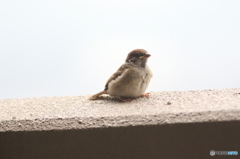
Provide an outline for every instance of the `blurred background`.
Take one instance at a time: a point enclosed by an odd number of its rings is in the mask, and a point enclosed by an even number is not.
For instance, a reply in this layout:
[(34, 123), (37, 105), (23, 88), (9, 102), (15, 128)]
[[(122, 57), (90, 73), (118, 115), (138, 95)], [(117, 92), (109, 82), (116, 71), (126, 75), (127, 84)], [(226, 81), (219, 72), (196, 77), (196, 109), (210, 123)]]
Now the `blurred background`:
[(54, 96), (71, 96), (93, 94), (103, 90), (106, 81), (121, 65), (130, 51), (137, 48), (144, 48), (152, 55), (149, 59), (148, 63), (154, 72), (154, 76), (147, 91), (177, 91), (190, 90), (240, 88), (240, 0), (194, 0), (100, 0), (43, 0), (39, 1), (21, 0), (0, 1), (0, 99)]

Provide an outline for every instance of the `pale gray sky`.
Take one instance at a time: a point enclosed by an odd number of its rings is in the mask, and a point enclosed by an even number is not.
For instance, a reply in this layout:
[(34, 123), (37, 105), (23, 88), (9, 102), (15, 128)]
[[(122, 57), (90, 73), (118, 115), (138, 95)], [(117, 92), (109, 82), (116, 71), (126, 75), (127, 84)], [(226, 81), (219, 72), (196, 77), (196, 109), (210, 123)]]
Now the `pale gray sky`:
[(128, 52), (139, 47), (145, 49), (152, 55), (148, 62), (153, 71), (154, 76), (147, 91), (174, 91), (207, 89), (240, 88), (240, 0), (234, 0), (116, 0), (44, 0), (38, 1), (26, 0), (20, 1), (16, 0), (0, 1), (0, 99), (52, 96), (68, 96), (94, 94), (104, 89), (105, 81), (123, 64)]

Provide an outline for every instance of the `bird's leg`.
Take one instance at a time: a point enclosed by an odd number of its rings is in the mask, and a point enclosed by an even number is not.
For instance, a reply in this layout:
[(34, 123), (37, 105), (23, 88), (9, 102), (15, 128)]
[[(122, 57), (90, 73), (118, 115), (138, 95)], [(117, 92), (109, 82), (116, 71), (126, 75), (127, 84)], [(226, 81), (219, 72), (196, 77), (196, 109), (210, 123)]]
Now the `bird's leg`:
[(152, 93), (146, 93), (140, 96), (141, 97), (150, 97), (148, 96)]

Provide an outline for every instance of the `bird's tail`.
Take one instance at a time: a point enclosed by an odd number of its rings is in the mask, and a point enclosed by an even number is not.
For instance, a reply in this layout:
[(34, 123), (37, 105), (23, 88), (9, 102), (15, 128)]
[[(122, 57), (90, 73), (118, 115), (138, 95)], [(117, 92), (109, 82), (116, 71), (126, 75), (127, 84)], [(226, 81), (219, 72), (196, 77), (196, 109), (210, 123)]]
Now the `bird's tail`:
[(103, 94), (108, 94), (107, 91), (103, 90), (105, 91), (102, 91), (94, 95), (93, 95), (88, 99), (91, 100), (96, 100), (101, 98), (99, 96)]

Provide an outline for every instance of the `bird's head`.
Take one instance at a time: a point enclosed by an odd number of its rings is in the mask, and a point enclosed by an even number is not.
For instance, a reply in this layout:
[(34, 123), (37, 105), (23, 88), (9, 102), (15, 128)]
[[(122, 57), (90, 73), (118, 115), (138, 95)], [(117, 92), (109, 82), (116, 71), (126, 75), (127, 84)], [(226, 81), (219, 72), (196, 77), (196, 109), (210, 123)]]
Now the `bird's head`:
[(142, 49), (134, 49), (136, 50), (132, 50), (128, 55), (125, 62), (130, 63), (133, 65), (141, 67), (145, 67), (147, 62), (147, 59), (152, 55), (148, 54), (148, 52), (146, 50)]

